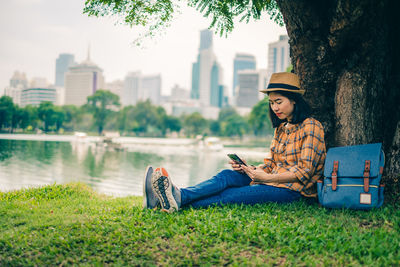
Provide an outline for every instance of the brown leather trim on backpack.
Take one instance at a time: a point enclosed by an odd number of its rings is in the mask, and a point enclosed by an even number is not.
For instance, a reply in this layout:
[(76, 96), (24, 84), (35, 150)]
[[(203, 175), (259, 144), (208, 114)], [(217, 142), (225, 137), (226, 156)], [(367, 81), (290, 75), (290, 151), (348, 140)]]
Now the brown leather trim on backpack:
[(337, 174), (339, 163), (338, 161), (334, 161), (332, 175), (332, 189), (334, 192), (337, 188)]
[(364, 191), (367, 192), (369, 191), (369, 185), (370, 169), (370, 160), (366, 160), (365, 162), (364, 175), (363, 173), (364, 181)]

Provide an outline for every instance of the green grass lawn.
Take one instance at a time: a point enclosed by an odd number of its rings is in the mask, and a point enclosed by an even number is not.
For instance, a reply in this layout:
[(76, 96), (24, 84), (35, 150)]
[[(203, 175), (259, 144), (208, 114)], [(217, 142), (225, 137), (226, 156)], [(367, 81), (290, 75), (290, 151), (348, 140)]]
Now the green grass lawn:
[(387, 266), (400, 265), (400, 212), (398, 206), (386, 205), (378, 210), (371, 211), (327, 210), (316, 205), (303, 202), (285, 205), (269, 204), (250, 206), (237, 206), (213, 207), (206, 209), (185, 209), (177, 213), (169, 214), (141, 208), (142, 197), (113, 198), (97, 194), (83, 184), (69, 184), (46, 186), (41, 188), (0, 193), (0, 266), (92, 265), (182, 265), (250, 265), (337, 266), (352, 265)]

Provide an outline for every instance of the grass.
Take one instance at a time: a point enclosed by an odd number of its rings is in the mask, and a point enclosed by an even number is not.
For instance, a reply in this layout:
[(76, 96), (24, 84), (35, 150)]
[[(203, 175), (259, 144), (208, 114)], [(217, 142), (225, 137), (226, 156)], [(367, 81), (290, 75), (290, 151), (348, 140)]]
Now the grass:
[(114, 198), (97, 194), (83, 184), (48, 185), (40, 188), (0, 193), (0, 266), (95, 265), (114, 265), (118, 266), (135, 265), (145, 266), (160, 265), (176, 265), (180, 266), (203, 265), (240, 265), (337, 266), (387, 266), (400, 265), (400, 208), (391, 204), (374, 211), (329, 210), (322, 208), (315, 204), (300, 202), (286, 205), (270, 204), (243, 206), (234, 205), (204, 209), (185, 209), (175, 214), (167, 214), (151, 210), (141, 210), (142, 197)]

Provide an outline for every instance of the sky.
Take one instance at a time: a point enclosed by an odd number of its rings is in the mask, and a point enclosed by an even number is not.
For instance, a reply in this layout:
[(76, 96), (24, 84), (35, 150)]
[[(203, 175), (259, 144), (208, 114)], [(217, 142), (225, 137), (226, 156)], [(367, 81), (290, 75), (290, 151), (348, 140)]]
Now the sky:
[[(9, 81), (15, 70), (25, 72), (29, 80), (35, 77), (45, 77), (49, 83), (55, 84), (55, 61), (60, 53), (70, 53), (75, 55), (75, 61), (79, 63), (86, 59), (89, 45), (91, 60), (104, 70), (103, 74), (107, 83), (116, 80), (123, 80), (128, 72), (140, 71), (144, 75), (161, 74), (162, 80), (162, 94), (169, 94), (175, 84), (190, 90), (191, 80), (192, 63), (196, 61), (200, 42), (200, 31), (209, 27), (211, 21), (194, 8), (183, 6), (180, 13), (175, 18), (170, 27), (160, 33), (153, 39), (146, 39), (140, 47), (133, 44), (138, 35), (138, 29), (115, 23), (116, 18), (103, 18), (89, 17), (82, 12), (85, 0), (13, 0), (0, 2), (0, 91), (9, 85)], [(233, 75), (233, 60), (236, 53), (247, 53), (255, 55), (258, 69), (266, 69), (267, 61), (268, 43), (274, 42), (279, 39), (279, 35), (286, 34), (286, 29), (277, 25), (266, 15), (257, 21), (236, 23), (235, 28), (227, 37), (214, 36), (214, 52), (223, 69), (224, 84), (231, 90)]]

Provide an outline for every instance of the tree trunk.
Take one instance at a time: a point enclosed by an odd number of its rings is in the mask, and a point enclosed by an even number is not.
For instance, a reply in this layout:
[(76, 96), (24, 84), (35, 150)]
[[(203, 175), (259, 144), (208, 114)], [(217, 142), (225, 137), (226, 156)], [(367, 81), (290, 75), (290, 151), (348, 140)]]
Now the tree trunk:
[(327, 147), (383, 142), (386, 160), (384, 179), (390, 188), (386, 187), (392, 195), (398, 194), (400, 186), (399, 178), (400, 172), (400, 109), (398, 108), (400, 100), (400, 70), (399, 66), (400, 58), (399, 45), (400, 29), (396, 19), (396, 13), (400, 5), (394, 0), (375, 1), (371, 0), (332, 0), (328, 1), (308, 0), (276, 0), (283, 15), (289, 37), (292, 63), (295, 71), (300, 77), (303, 87), (307, 90), (305, 96), (313, 109), (315, 117), (323, 123), (326, 133)]

